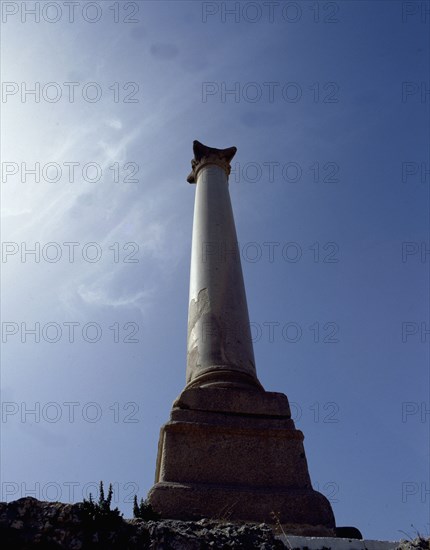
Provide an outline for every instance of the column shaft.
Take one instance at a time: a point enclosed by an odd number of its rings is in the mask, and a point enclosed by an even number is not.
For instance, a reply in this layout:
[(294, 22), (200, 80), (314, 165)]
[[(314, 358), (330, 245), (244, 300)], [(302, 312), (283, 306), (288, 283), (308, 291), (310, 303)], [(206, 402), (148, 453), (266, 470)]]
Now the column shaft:
[(193, 227), (190, 282), (187, 364), (187, 386), (191, 387), (212, 385), (223, 386), (248, 386), (261, 387), (257, 379), (245, 290), (235, 226), (228, 187), (228, 177), (226, 169), (219, 162), (211, 164), (209, 155), (197, 171), (195, 205)]

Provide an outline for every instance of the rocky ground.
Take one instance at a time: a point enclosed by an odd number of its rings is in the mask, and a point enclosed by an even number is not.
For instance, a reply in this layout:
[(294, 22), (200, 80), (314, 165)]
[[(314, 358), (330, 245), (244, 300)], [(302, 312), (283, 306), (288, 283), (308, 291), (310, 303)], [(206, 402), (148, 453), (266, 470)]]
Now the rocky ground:
[[(240, 549), (284, 550), (284, 544), (276, 538), (271, 528), (265, 524), (257, 525), (240, 525), (229, 523), (219, 523), (209, 520), (186, 522), (170, 520), (144, 521), (139, 519), (127, 520), (110, 512), (104, 517), (88, 517), (82, 503), (68, 504), (49, 502), (41, 502), (29, 496), (10, 503), (0, 503), (0, 540), (3, 548), (10, 550), (88, 550), (135, 550), (139, 549), (166, 550)], [(429, 540), (418, 538), (414, 541), (400, 544), (399, 550), (430, 550)]]
[(243, 548), (267, 550), (284, 549), (284, 545), (275, 539), (273, 532), (268, 526), (263, 524), (259, 526), (247, 525), (241, 526), (227, 523), (221, 524), (206, 520), (195, 522), (186, 522), (170, 520), (155, 521), (125, 520), (121, 517), (113, 515), (107, 518), (89, 519), (84, 512), (82, 503), (72, 504), (42, 502), (30, 497), (26, 497), (10, 503), (0, 503), (0, 539), (3, 548), (25, 550), (29, 549), (52, 550), (96, 550), (131, 550), (140, 549), (187, 550)]
[(430, 537), (422, 537), (420, 536), (410, 541), (401, 541), (399, 544), (398, 550), (430, 550)]

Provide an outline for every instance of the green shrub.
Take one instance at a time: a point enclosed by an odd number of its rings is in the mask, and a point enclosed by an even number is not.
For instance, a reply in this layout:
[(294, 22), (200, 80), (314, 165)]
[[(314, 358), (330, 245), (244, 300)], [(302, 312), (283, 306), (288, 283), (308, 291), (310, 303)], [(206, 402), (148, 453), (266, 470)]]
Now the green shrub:
[(147, 521), (151, 521), (149, 520), (155, 521), (160, 519), (160, 515), (154, 511), (150, 503), (146, 500), (141, 499), (139, 505), (136, 494), (134, 497), (133, 514), (134, 518), (141, 519)]
[(112, 484), (109, 485), (108, 494), (106, 499), (104, 493), (103, 483), (101, 480), (99, 488), (99, 499), (97, 503), (93, 500), (91, 492), (89, 496), (89, 500), (84, 499), (83, 501), (82, 508), (85, 519), (90, 522), (94, 522), (101, 526), (106, 525), (110, 526), (121, 521), (122, 519), (122, 515), (118, 508), (112, 509), (110, 508), (113, 494)]

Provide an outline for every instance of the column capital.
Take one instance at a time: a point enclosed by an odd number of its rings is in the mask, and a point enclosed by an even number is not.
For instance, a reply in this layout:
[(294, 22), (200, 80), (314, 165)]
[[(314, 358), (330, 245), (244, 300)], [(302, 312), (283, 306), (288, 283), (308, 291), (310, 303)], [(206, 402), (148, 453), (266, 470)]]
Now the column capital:
[(206, 165), (210, 164), (214, 164), (219, 166), (225, 170), (227, 177), (230, 173), (231, 169), (230, 163), (236, 153), (237, 149), (235, 146), (224, 149), (220, 149), (209, 147), (194, 139), (193, 146), (194, 158), (191, 162), (192, 170), (187, 179), (188, 183), (196, 183), (199, 171)]

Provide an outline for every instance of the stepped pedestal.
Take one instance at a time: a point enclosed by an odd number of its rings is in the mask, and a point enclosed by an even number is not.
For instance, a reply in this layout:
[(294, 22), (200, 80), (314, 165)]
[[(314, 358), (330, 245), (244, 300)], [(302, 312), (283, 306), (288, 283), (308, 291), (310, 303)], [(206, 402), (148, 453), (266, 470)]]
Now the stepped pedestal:
[(303, 444), (303, 433), (295, 428), (290, 413), (287, 397), (283, 394), (240, 389), (207, 387), (185, 390), (174, 404), (169, 422), (161, 428), (155, 485), (149, 495), (151, 505), (165, 517), (186, 520), (195, 520), (204, 517), (258, 523), (281, 524), (286, 532), (307, 535), (334, 536), (335, 523), (330, 504), (324, 496), (312, 489)]

